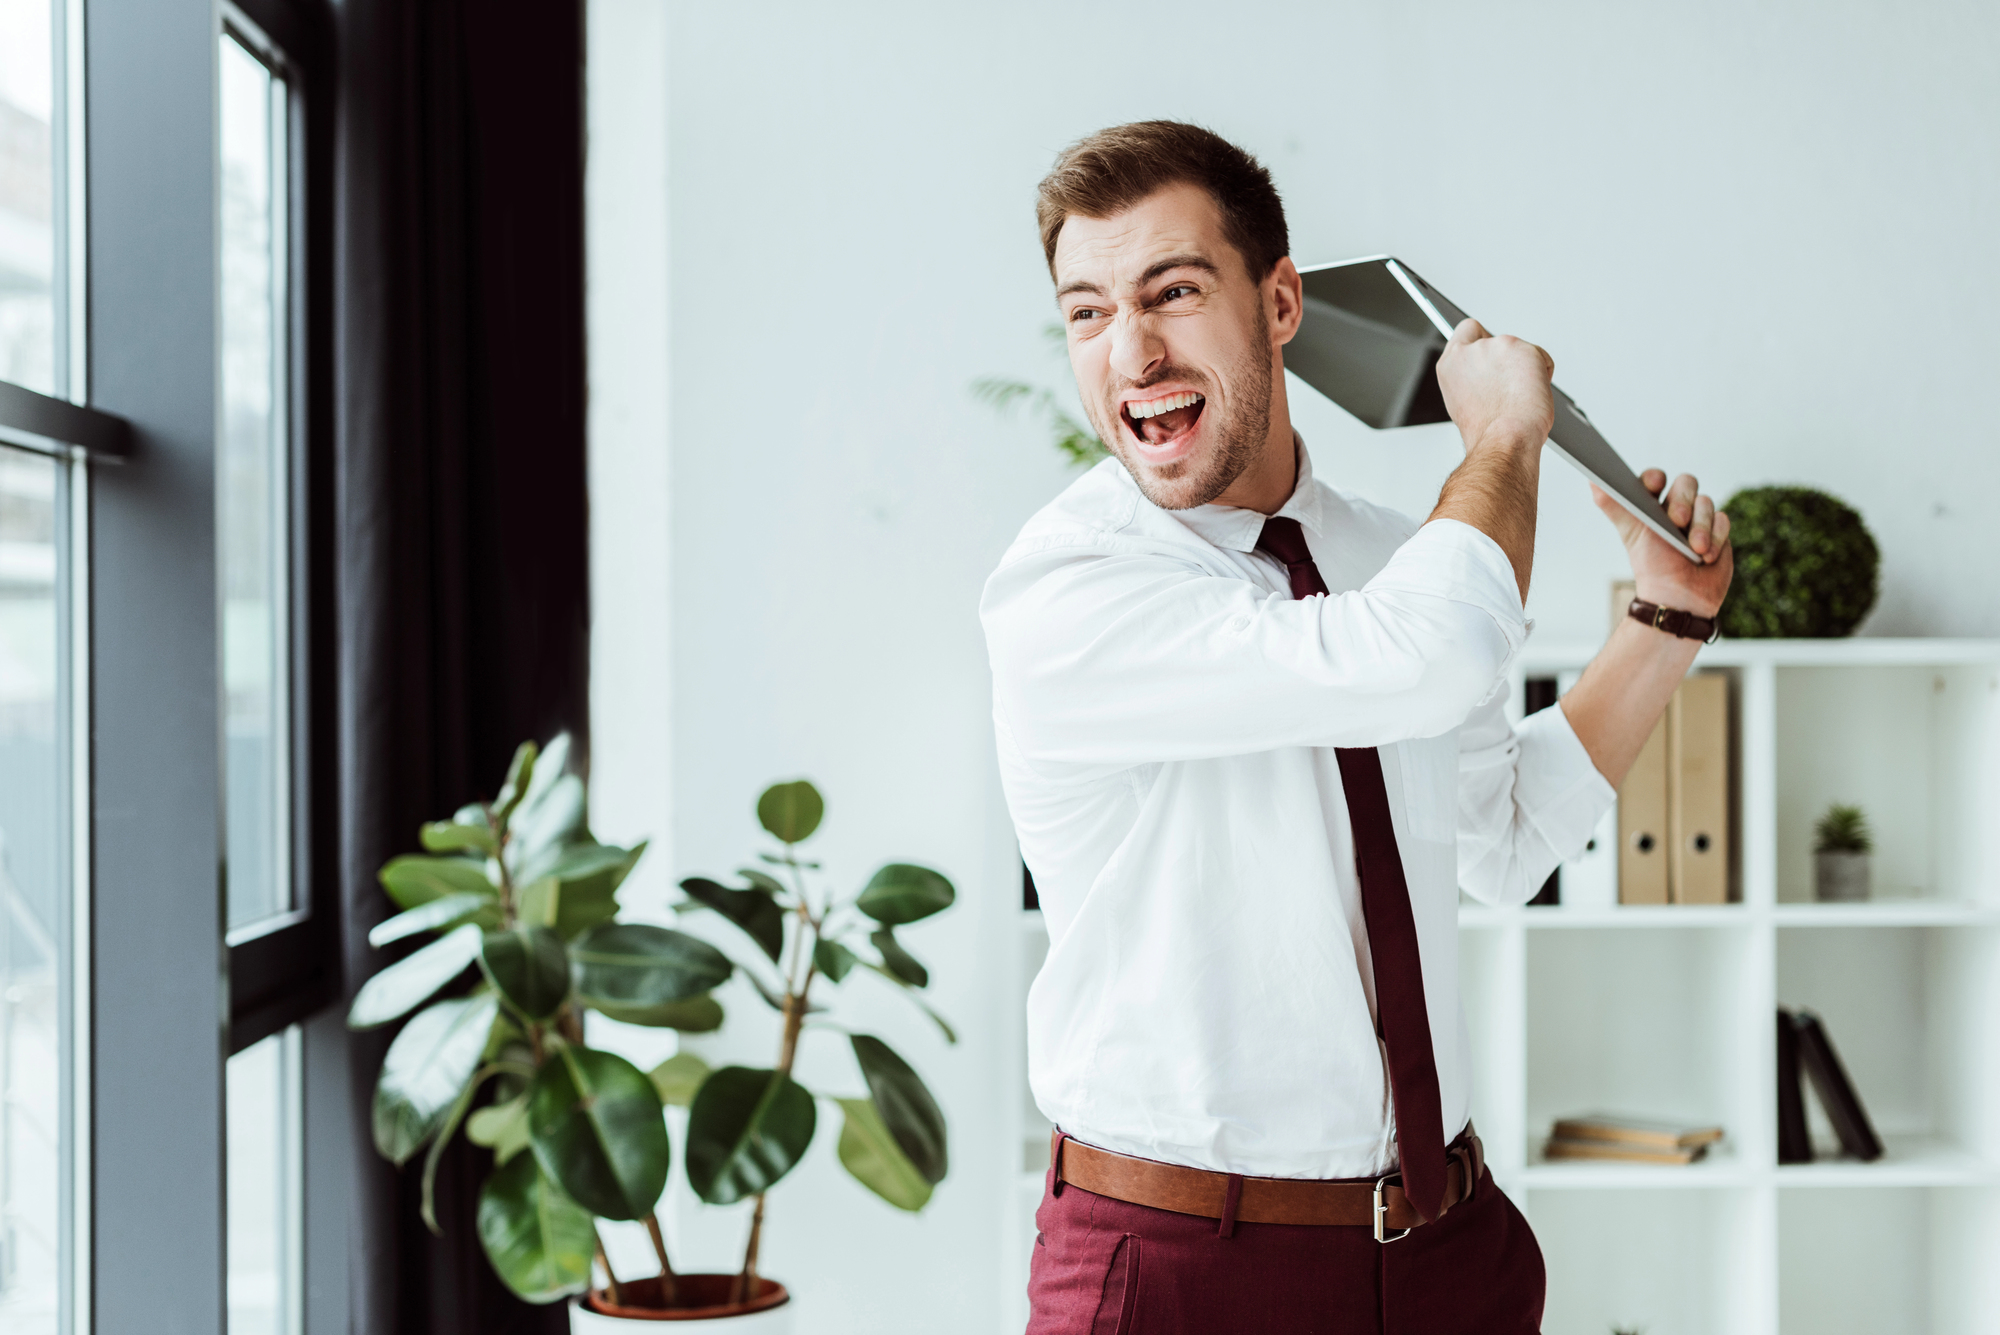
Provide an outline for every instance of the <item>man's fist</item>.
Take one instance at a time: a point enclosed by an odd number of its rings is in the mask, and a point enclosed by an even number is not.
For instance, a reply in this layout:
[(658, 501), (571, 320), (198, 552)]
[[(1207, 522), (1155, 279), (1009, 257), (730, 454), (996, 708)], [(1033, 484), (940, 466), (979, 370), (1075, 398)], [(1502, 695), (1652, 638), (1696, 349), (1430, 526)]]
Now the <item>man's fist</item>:
[(1487, 446), (1540, 447), (1552, 429), (1554, 412), (1551, 385), (1554, 362), (1542, 348), (1510, 335), (1491, 336), (1476, 320), (1468, 318), (1457, 326), (1437, 364), (1437, 374), (1447, 411), (1459, 428), (1468, 452)]

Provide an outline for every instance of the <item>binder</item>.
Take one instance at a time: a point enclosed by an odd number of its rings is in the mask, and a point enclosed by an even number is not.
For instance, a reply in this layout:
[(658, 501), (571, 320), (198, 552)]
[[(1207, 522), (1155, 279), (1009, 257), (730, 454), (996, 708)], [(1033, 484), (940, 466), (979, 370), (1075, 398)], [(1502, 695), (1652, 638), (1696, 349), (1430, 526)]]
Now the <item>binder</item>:
[(1620, 904), (1665, 904), (1669, 902), (1667, 807), (1668, 797), (1668, 721), (1663, 717), (1650, 735), (1618, 793), (1618, 883)]
[(1729, 826), (1728, 681), (1723, 674), (1703, 673), (1687, 677), (1677, 689), (1667, 714), (1667, 820), (1670, 849), (1668, 860), (1670, 899), (1675, 904), (1723, 904), (1728, 902), (1730, 854)]
[(1795, 1017), (1800, 1062), (1831, 1122), (1845, 1152), (1862, 1161), (1872, 1161), (1882, 1156), (1882, 1147), (1817, 1015), (1802, 1009)]
[(1814, 1157), (1806, 1119), (1802, 1085), (1798, 1035), (1793, 1014), (1780, 1007), (1777, 1011), (1777, 1074), (1778, 1160), (1780, 1164), (1810, 1163)]

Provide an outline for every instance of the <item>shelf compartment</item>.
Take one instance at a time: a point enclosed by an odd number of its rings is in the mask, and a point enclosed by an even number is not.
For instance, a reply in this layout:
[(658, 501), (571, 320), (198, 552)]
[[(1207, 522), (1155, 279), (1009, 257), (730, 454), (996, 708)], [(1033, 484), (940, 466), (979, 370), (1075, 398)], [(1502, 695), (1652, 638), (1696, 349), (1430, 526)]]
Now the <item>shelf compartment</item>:
[(1938, 900), (2000, 907), (2000, 859), (1993, 848), (2000, 821), (2000, 667), (1944, 663), (1938, 665), (1781, 667), (1775, 671), (1775, 813), (1776, 896), (1781, 905), (1813, 902), (1813, 823), (1833, 803), (1859, 805), (1874, 831), (1873, 886), (1884, 903)]
[(1780, 1331), (1785, 1335), (1821, 1335), (1830, 1331), (1865, 1331), (1872, 1335), (1917, 1335), (1924, 1332), (1993, 1332), (2000, 1327), (2000, 1268), (1991, 1263), (2000, 1250), (2000, 1206), (1989, 1189), (1914, 1187), (1891, 1190), (1840, 1189), (1781, 1194), (1778, 1202)]
[(1541, 1244), (1548, 1273), (1548, 1295), (1542, 1328), (1550, 1335), (1600, 1335), (1612, 1329), (1640, 1329), (1651, 1335), (1733, 1335), (1758, 1329), (1757, 1268), (1769, 1210), (1756, 1191), (1737, 1189), (1578, 1192), (1534, 1188), (1525, 1193), (1527, 1214)]
[[(1878, 1134), (1914, 1148), (1927, 1142), (1960, 1147), (1977, 1162), (2000, 1162), (2000, 1077), (1991, 1058), (1991, 1035), (2000, 1031), (2000, 926), (1860, 928), (1786, 926), (1775, 931), (1775, 999), (1779, 1006), (1810, 1009), (1819, 1014), (1847, 1075)], [(1808, 1122), (1817, 1143), (1831, 1143), (1832, 1131), (1807, 1082)], [(1865, 1174), (1886, 1165), (1851, 1164), (1852, 1171)]]
[(1527, 1060), (1525, 1133), (1530, 1139), (1545, 1136), (1555, 1118), (1602, 1111), (1721, 1125), (1727, 1139), (1719, 1153), (1733, 1152), (1733, 1143), (1756, 1143), (1746, 1132), (1764, 1115), (1764, 1028), (1745, 1024), (1745, 1015), (1760, 1004), (1764, 936), (1753, 930), (1694, 927), (1646, 931), (1596, 930), (1528, 932), (1526, 995)]

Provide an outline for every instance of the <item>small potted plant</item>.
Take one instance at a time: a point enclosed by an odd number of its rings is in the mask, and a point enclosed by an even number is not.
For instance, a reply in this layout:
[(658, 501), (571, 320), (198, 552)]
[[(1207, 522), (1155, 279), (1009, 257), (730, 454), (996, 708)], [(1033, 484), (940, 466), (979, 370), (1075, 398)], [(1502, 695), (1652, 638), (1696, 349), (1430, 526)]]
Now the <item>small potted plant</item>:
[(1815, 824), (1815, 891), (1817, 899), (1824, 902), (1859, 902), (1870, 898), (1870, 855), (1872, 851), (1872, 837), (1862, 810), (1857, 806), (1832, 804)]
[[(349, 1027), (367, 1029), (410, 1016), (385, 1056), (373, 1103), (376, 1148), (400, 1166), (424, 1150), (422, 1214), (433, 1231), (432, 1186), (440, 1153), (459, 1128), (495, 1155), (478, 1203), (478, 1234), (497, 1275), (520, 1297), (539, 1304), (578, 1297), (571, 1323), (579, 1331), (627, 1330), (633, 1320), (726, 1321), (732, 1335), (789, 1330), (788, 1292), (756, 1271), (765, 1192), (800, 1161), (816, 1129), (818, 1100), (790, 1078), (815, 983), (873, 972), (913, 997), (929, 979), (894, 931), (951, 905), (954, 889), (934, 870), (890, 863), (853, 898), (811, 893), (795, 846), (815, 831), (825, 810), (819, 793), (804, 781), (773, 786), (758, 803), (758, 817), (783, 848), (761, 856), (791, 879), (746, 870), (740, 890), (698, 878), (684, 883), (688, 909), (713, 909), (737, 925), (771, 963), (744, 967), (701, 938), (652, 924), (618, 921), (617, 890), (645, 850), (599, 844), (588, 832), (583, 781), (565, 772), (567, 738), (519, 748), (498, 797), (421, 828), (425, 854), (392, 859), (379, 877), (401, 911), (370, 933), (376, 946), (427, 933), (437, 939), (371, 977), (350, 1007)], [(848, 1034), (864, 1093), (833, 1100), (844, 1114), (838, 1157), (851, 1174), (894, 1206), (918, 1211), (946, 1172), (945, 1120), (923, 1082), (886, 1044), (867, 1034)], [(647, 1072), (585, 1041), (585, 1013), (693, 1033), (719, 1028), (724, 1014), (711, 993), (740, 969), (783, 1019), (777, 1066), (713, 1070), (684, 1053)], [(654, 1209), (667, 1183), (671, 1151), (664, 1107), (690, 1104), (686, 1159), (690, 1183), (710, 1203), (756, 1200), (744, 1265), (729, 1275), (676, 1274)], [(596, 1228), (598, 1219), (642, 1221), (654, 1249), (658, 1273), (621, 1279), (612, 1273)], [(870, 927), (871, 959), (853, 935)]]

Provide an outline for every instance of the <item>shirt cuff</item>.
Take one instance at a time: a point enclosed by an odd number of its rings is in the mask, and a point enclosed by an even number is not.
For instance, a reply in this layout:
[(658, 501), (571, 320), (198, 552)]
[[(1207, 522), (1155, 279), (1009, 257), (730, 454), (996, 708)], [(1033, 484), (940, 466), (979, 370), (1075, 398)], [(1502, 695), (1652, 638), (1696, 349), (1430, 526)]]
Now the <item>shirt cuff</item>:
[(1594, 835), (1600, 819), (1613, 804), (1617, 792), (1600, 773), (1568, 721), (1560, 702), (1528, 716), (1519, 727), (1520, 754), (1517, 762), (1515, 796), (1519, 808), (1563, 860), (1575, 857)]

